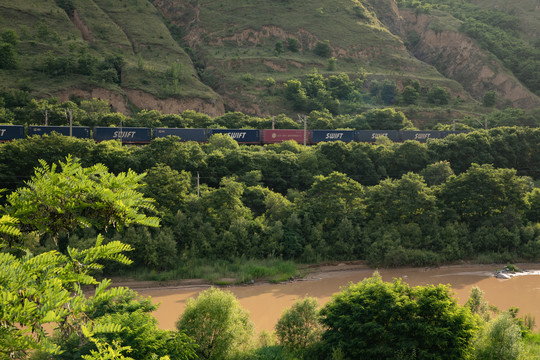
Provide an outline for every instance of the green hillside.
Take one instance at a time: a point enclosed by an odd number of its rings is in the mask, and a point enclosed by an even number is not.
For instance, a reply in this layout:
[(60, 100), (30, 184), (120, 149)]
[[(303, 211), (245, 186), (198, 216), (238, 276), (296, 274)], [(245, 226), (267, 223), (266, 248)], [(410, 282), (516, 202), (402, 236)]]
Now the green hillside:
[[(356, 95), (345, 100), (340, 98), (342, 106), (332, 113), (354, 114), (373, 107), (396, 106), (427, 123), (434, 113), (448, 123), (452, 118), (486, 113), (492, 110), (481, 105), (483, 95), (489, 90), (496, 92), (498, 107), (511, 106), (533, 108), (540, 104), (535, 85), (534, 41), (538, 22), (534, 4), (528, 0), (522, 0), (524, 7), (495, 2), (494, 9), (488, 9), (488, 2), (478, 0), (464, 3), (459, 0), (432, 1), (384, 0), (265, 0), (70, 0), (16, 1), (0, 0), (0, 80), (4, 88), (19, 88), (39, 97), (58, 96), (62, 102), (70, 98), (100, 98), (108, 101), (116, 111), (128, 113), (143, 109), (155, 109), (165, 113), (177, 113), (189, 109), (217, 116), (227, 111), (241, 111), (248, 114), (262, 116), (284, 113), (293, 116), (299, 111), (308, 112), (318, 107), (299, 106), (285, 95), (285, 83), (292, 80), (306, 82), (309, 75), (322, 76), (322, 80), (344, 76), (354, 83)], [(514, 70), (509, 59), (504, 60), (504, 49), (515, 52), (513, 47), (503, 45), (521, 38), (519, 46), (529, 52), (522, 59), (528, 65)], [(444, 88), (450, 95), (445, 107), (434, 109), (439, 103), (426, 101), (430, 90)], [(402, 101), (402, 91), (413, 83), (420, 100)], [(515, 27), (515, 18), (523, 15), (523, 27), (511, 33), (504, 32), (503, 26)], [(381, 84), (388, 85), (394, 93), (390, 98), (381, 100)], [(492, 32), (487, 39), (475, 37), (482, 25)], [(464, 58), (458, 52), (469, 46), (472, 58)], [(490, 53), (494, 41), (500, 41), (499, 52)], [(458, 60), (467, 63), (464, 69), (453, 69)], [(462, 13), (471, 8), (472, 24)], [(492, 27), (496, 19), (502, 19), (500, 28)], [(449, 44), (443, 42), (460, 37), (460, 42)], [(429, 31), (439, 37), (434, 40)]]
[(172, 38), (159, 12), (148, 1), (68, 0), (46, 0), (38, 2), (25, 0), (15, 2), (2, 0), (0, 6), (2, 13), (0, 29), (14, 29), (20, 39), (16, 49), (18, 55), (16, 68), (0, 71), (0, 80), (4, 86), (25, 88), (40, 96), (51, 96), (67, 89), (80, 89), (102, 88), (124, 96), (126, 90), (141, 90), (158, 98), (178, 97), (183, 98), (218, 99), (217, 94), (200, 82), (186, 53)]
[[(264, 85), (267, 78), (271, 77), (280, 83), (293, 78), (299, 78), (316, 69), (320, 73), (326, 75), (344, 72), (353, 77), (359, 72), (366, 73), (368, 79), (392, 78), (401, 86), (408, 79), (418, 79), (423, 83), (445, 86), (465, 98), (469, 97), (459, 84), (444, 77), (433, 67), (414, 58), (407, 50), (402, 40), (391, 32), (378, 18), (377, 11), (370, 3), (346, 0), (321, 1), (315, 0), (307, 2), (295, 1), (198, 1), (196, 6), (187, 1), (164, 0), (155, 2), (167, 18), (177, 27), (180, 41), (190, 48), (205, 80), (226, 98), (231, 108), (252, 112), (270, 112), (276, 108), (280, 111), (287, 111), (288, 104), (282, 103), (281, 98), (268, 96)], [(318, 43), (327, 43), (331, 49), (328, 56), (318, 56), (315, 52)], [(288, 48), (288, 41), (298, 41), (298, 52)], [(329, 70), (329, 57), (337, 58), (335, 69)], [(398, 8), (390, 6), (390, 12)], [(381, 2), (373, 2), (381, 7)], [(393, 2), (385, 1), (388, 6)]]

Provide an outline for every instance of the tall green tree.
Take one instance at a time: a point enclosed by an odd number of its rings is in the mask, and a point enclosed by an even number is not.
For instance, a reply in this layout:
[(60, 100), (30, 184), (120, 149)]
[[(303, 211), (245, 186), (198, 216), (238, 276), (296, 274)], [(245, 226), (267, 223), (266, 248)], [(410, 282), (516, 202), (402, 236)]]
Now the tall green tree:
[(6, 210), (9, 215), (19, 219), (24, 228), (28, 230), (36, 230), (42, 234), (49, 234), (56, 244), (60, 232), (65, 232), (69, 233), (79, 227), (94, 227), (107, 230), (110, 227), (120, 229), (131, 224), (136, 224), (148, 226), (159, 226), (159, 218), (147, 216), (144, 211), (154, 211), (153, 199), (146, 198), (137, 190), (142, 186), (141, 181), (145, 175), (139, 175), (132, 171), (116, 175), (109, 173), (106, 167), (100, 163), (84, 169), (79, 162), (68, 155), (65, 162), (59, 162), (60, 170), (56, 164), (49, 166), (45, 161), (40, 161), (41, 166), (35, 169), (35, 175), (27, 182), (25, 187), (20, 188), (8, 196)]
[(326, 329), (322, 336), (323, 348), (328, 355), (337, 350), (341, 352), (344, 358), (355, 359), (400, 359), (407, 358), (430, 359), (463, 359), (469, 354), (470, 346), (476, 327), (473, 315), (465, 308), (458, 305), (456, 300), (452, 297), (448, 287), (441, 285), (437, 286), (411, 287), (397, 279), (392, 283), (384, 283), (377, 273), (357, 284), (353, 284), (334, 296), (330, 302), (321, 309), (322, 322)]
[(177, 328), (193, 338), (199, 346), (197, 353), (201, 359), (216, 360), (238, 358), (243, 351), (250, 349), (253, 335), (253, 326), (249, 318), (249, 314), (240, 305), (232, 293), (213, 288), (200, 293), (197, 299), (189, 299), (183, 313), (176, 324)]

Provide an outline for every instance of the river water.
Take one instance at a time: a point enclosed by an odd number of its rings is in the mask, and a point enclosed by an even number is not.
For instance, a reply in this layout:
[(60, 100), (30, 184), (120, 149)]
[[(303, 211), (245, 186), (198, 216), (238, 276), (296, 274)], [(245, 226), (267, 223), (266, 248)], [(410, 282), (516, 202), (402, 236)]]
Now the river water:
[[(481, 287), (488, 302), (503, 311), (511, 307), (519, 307), (519, 315), (531, 314), (540, 322), (540, 271), (536, 272), (537, 275), (517, 276), (510, 279), (497, 279), (493, 275), (496, 270), (504, 267), (500, 265), (480, 265), (464, 266), (460, 265), (436, 268), (414, 268), (382, 269), (378, 270), (384, 281), (390, 281), (394, 278), (401, 278), (412, 286), (432, 284), (449, 284), (459, 303), (462, 304), (466, 301), (473, 286)], [(283, 311), (291, 306), (296, 300), (306, 296), (315, 297), (321, 306), (331, 299), (332, 294), (339, 292), (341, 287), (351, 282), (356, 283), (372, 275), (374, 270), (366, 267), (350, 268), (343, 264), (324, 268), (323, 271), (310, 274), (304, 280), (277, 284), (258, 283), (244, 286), (233, 286), (226, 289), (232, 292), (238, 299), (242, 307), (248, 310), (257, 332), (264, 330), (272, 331)], [(161, 304), (154, 314), (161, 329), (174, 329), (176, 321), (182, 313), (188, 298), (196, 297), (198, 293), (208, 288), (206, 285), (198, 287), (178, 287), (138, 289), (139, 295), (152, 297), (155, 303)], [(540, 270), (540, 264), (517, 264), (520, 268), (530, 270)]]

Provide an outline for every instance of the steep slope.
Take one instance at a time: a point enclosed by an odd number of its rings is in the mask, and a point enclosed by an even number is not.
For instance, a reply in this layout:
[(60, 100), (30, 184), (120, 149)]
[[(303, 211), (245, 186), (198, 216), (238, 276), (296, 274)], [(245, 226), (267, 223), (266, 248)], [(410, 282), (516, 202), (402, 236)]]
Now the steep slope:
[(14, 29), (22, 41), (16, 46), (20, 56), (18, 70), (0, 71), (0, 80), (4, 86), (27, 88), (37, 95), (48, 96), (55, 95), (64, 100), (72, 95), (97, 97), (109, 100), (117, 111), (129, 112), (132, 107), (157, 109), (166, 112), (176, 112), (188, 109), (193, 109), (215, 115), (223, 114), (223, 105), (218, 95), (199, 81), (190, 59), (184, 51), (172, 38), (159, 13), (150, 2), (143, 0), (112, 1), (106, 0), (77, 0), (58, 2), (51, 0), (34, 1), (26, 0), (12, 1), (0, 0), (1, 16), (0, 29)]
[[(378, 14), (385, 17), (384, 22), (399, 30), (400, 26), (397, 8), (392, 0), (365, 2), (353, 0), (274, 1), (256, 0), (193, 1), (185, 0), (155, 0), (154, 4), (177, 29), (182, 41), (191, 49), (203, 79), (215, 89), (226, 101), (229, 108), (255, 114), (269, 114), (277, 111), (290, 112), (290, 107), (278, 97), (269, 95), (264, 85), (266, 79), (270, 77), (281, 83), (292, 78), (300, 77), (316, 69), (319, 73), (326, 74), (345, 72), (353, 76), (360, 71), (366, 71), (369, 80), (388, 78), (395, 80), (400, 85), (410, 79), (419, 79), (421, 83), (429, 85), (437, 84), (449, 88), (453, 95), (466, 99), (470, 97), (458, 82), (447, 79), (431, 66), (415, 58), (407, 50), (402, 40), (391, 32), (379, 19)], [(329, 56), (337, 59), (336, 69), (329, 69), (328, 58), (314, 54), (318, 44), (326, 42), (331, 50)], [(298, 43), (298, 51), (288, 49), (289, 38)], [(388, 7), (393, 13), (384, 11)]]
[(406, 35), (410, 40), (412, 51), (417, 58), (433, 65), (444, 75), (461, 83), (467, 91), (479, 101), (487, 91), (494, 90), (502, 101), (516, 107), (528, 109), (540, 106), (540, 98), (530, 91), (524, 86), (492, 56), (477, 45), (475, 41), (458, 31), (459, 21), (439, 12), (435, 12), (431, 15), (416, 14), (411, 10), (403, 9), (400, 13), (403, 20), (403, 27)]

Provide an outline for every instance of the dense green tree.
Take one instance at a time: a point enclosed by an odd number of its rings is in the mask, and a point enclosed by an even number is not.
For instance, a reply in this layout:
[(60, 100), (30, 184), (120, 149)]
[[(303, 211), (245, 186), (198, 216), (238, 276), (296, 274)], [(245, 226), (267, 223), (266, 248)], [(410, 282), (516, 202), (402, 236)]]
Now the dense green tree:
[(474, 345), (474, 353), (475, 359), (482, 360), (509, 359), (507, 360), (520, 359), (524, 351), (524, 346), (520, 328), (508, 313), (504, 313), (489, 322), (477, 338)]
[(404, 103), (408, 105), (412, 105), (417, 103), (420, 95), (419, 91), (414, 87), (409, 85), (404, 88), (401, 94)]
[(321, 42), (322, 41), (317, 42), (317, 43), (313, 51), (316, 55), (327, 58), (331, 56), (331, 50), (330, 45), (328, 39), (327, 41)]
[(521, 212), (525, 211), (525, 196), (531, 189), (531, 185), (526, 179), (516, 176), (516, 171), (511, 169), (496, 169), (490, 165), (483, 165), (473, 164), (467, 172), (456, 176), (451, 176), (440, 188), (439, 199), (446, 208), (446, 213), (448, 217), (465, 221), (472, 226), (476, 226), (494, 216), (504, 214), (508, 208)]
[(401, 223), (430, 223), (436, 214), (436, 198), (431, 190), (425, 183), (423, 178), (419, 175), (412, 173), (408, 173), (398, 180), (393, 180), (389, 179), (381, 181), (378, 185), (368, 188), (365, 199), (367, 218), (381, 220), (384, 224)]
[(483, 105), (486, 107), (492, 107), (496, 105), (497, 97), (497, 95), (495, 91), (488, 91), (484, 94), (483, 99)]
[(374, 130), (399, 130), (405, 127), (410, 122), (406, 117), (401, 111), (397, 111), (391, 108), (386, 108), (384, 109), (373, 109), (366, 112), (362, 114), (370, 128)]
[(287, 41), (287, 49), (292, 52), (298, 52), (300, 48), (300, 44), (298, 40), (294, 38), (288, 38)]
[(305, 351), (308, 347), (312, 346), (319, 341), (323, 330), (319, 321), (317, 299), (308, 297), (297, 301), (293, 304), (291, 308), (285, 310), (276, 324), (275, 329), (279, 343), (293, 353)]
[(454, 173), (449, 162), (447, 161), (441, 161), (436, 163), (430, 164), (423, 169), (419, 174), (423, 177), (429, 187), (430, 186), (439, 185), (443, 183), (452, 175), (454, 175)]
[(11, 43), (0, 42), (0, 69), (14, 69), (18, 66), (17, 55), (14, 47)]
[(175, 214), (177, 210), (183, 207), (185, 203), (191, 187), (191, 173), (184, 171), (180, 172), (173, 170), (167, 165), (159, 164), (149, 169), (144, 180), (146, 184), (143, 191), (146, 196), (155, 200), (159, 209), (163, 211)]
[(158, 218), (145, 216), (144, 211), (154, 209), (153, 200), (144, 197), (137, 190), (144, 175), (138, 175), (131, 171), (116, 176), (108, 172), (107, 168), (100, 164), (85, 168), (68, 156), (65, 162), (59, 162), (61, 170), (57, 171), (57, 164), (50, 166), (45, 162), (41, 161), (41, 167), (36, 168), (34, 176), (27, 182), (26, 187), (20, 188), (8, 196), (8, 204), (6, 209), (10, 215), (19, 219), (22, 225), (31, 230), (36, 230), (43, 234), (50, 234), (55, 244), (61, 232), (70, 232), (79, 227), (95, 226), (99, 229), (118, 228), (132, 224), (137, 224), (149, 226), (159, 226)]
[(337, 350), (341, 352), (344, 358), (356, 359), (371, 358), (398, 359), (410, 357), (421, 359), (460, 359), (468, 356), (475, 329), (474, 318), (468, 309), (459, 306), (446, 286), (411, 287), (397, 279), (392, 283), (385, 283), (377, 273), (372, 277), (364, 280), (357, 284), (351, 284), (341, 292), (333, 296), (332, 300), (321, 309), (322, 322), (326, 329), (322, 336), (323, 347), (326, 351), (327, 357)]
[(196, 299), (189, 299), (183, 312), (176, 325), (178, 329), (194, 339), (198, 346), (197, 353), (201, 359), (229, 359), (237, 357), (252, 346), (253, 326), (249, 319), (249, 314), (241, 307), (233, 294), (227, 291), (211, 288), (200, 293)]
[(450, 95), (446, 89), (440, 86), (436, 86), (434, 87), (428, 91), (427, 96), (427, 101), (433, 104), (440, 105), (446, 105), (448, 104), (450, 99)]
[(18, 45), (20, 40), (18, 34), (12, 29), (7, 29), (0, 33), (0, 37), (3, 42), (6, 43), (10, 44), (15, 47)]
[(306, 194), (305, 201), (305, 209), (316, 223), (322, 223), (330, 227), (336, 226), (344, 217), (351, 217), (356, 220), (360, 215), (362, 208), (362, 199), (364, 191), (361, 185), (355, 181), (349, 178), (344, 173), (334, 172), (326, 176), (319, 175), (315, 177), (315, 181)]

